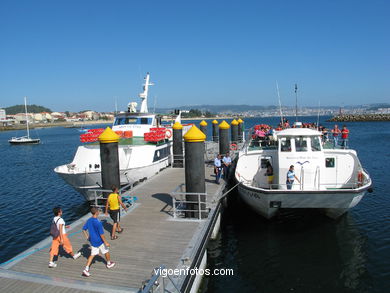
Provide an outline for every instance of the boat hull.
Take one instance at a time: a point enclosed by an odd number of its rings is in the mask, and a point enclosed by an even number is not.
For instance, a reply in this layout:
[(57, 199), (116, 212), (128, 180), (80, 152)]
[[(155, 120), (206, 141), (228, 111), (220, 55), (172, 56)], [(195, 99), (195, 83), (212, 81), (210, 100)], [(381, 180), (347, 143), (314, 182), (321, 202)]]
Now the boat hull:
[(9, 143), (13, 145), (17, 145), (34, 144), (40, 144), (40, 139), (22, 139), (18, 140), (9, 140)]
[(276, 214), (280, 208), (310, 208), (323, 209), (328, 216), (332, 218), (336, 218), (340, 216), (350, 209), (358, 204), (365, 194), (370, 186), (366, 186), (355, 190), (348, 190), (304, 191), (290, 191), (266, 190), (241, 184), (237, 186), (239, 194), (243, 201), (259, 214), (265, 218), (269, 219), (276, 215)]
[[(78, 192), (84, 196), (87, 201), (91, 201), (95, 200), (95, 193), (90, 189), (96, 189), (101, 188), (102, 183), (101, 178), (101, 174), (100, 170), (95, 172), (77, 173), (74, 174), (70, 173), (58, 173), (59, 176), (70, 185)], [(142, 181), (156, 174), (161, 170), (165, 168), (171, 164), (168, 157), (149, 165), (135, 168), (132, 168), (120, 170), (120, 177), (121, 185), (133, 184), (137, 182)]]

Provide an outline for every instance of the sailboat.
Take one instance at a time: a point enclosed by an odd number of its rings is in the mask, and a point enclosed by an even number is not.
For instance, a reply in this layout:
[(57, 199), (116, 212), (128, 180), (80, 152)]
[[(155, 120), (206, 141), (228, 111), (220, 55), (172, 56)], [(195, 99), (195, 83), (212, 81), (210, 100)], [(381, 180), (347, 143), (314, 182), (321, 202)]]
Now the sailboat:
[(38, 138), (32, 138), (30, 137), (29, 128), (29, 122), (27, 112), (27, 97), (24, 97), (25, 108), (26, 120), (27, 132), (27, 136), (17, 137), (12, 137), (9, 141), (9, 143), (14, 144), (38, 144), (40, 143), (40, 139)]

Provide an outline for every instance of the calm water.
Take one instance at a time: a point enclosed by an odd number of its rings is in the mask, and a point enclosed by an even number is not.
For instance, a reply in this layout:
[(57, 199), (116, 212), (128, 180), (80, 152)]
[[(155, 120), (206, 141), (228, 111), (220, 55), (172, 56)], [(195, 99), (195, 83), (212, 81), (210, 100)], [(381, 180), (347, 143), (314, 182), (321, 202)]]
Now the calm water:
[[(374, 180), (374, 192), (366, 195), (356, 208), (337, 221), (331, 220), (315, 212), (304, 210), (288, 211), (271, 221), (264, 220), (239, 201), (234, 195), (230, 198), (228, 207), (222, 221), (222, 232), (217, 240), (211, 243), (208, 257), (210, 268), (234, 268), (234, 277), (211, 277), (206, 279), (203, 288), (203, 292), (273, 292), (389, 292), (390, 284), (390, 227), (389, 204), (390, 175), (388, 171), (390, 164), (390, 123), (377, 122), (375, 123), (347, 123), (351, 133), (350, 143), (358, 152), (359, 158)], [(63, 208), (65, 220), (69, 223), (85, 214), (88, 208), (82, 197), (60, 179), (53, 171), (54, 167), (71, 161), (79, 143), (79, 133), (76, 129), (56, 128), (32, 130), (33, 136), (40, 136), (42, 145), (22, 146), (10, 146), (7, 141), (11, 136), (24, 135), (24, 131), (0, 132), (0, 152), (3, 158), (0, 168), (1, 179), (0, 184), (0, 263), (5, 261), (46, 237), (48, 233), (52, 207), (59, 205)], [(247, 127), (260, 123), (268, 123), (274, 125), (279, 121), (275, 117), (262, 119), (245, 119)], [(316, 117), (300, 119), (306, 122), (316, 121)], [(324, 125), (332, 126), (333, 124), (323, 122)], [(211, 123), (209, 125), (211, 135)]]
[[(210, 268), (234, 268), (234, 277), (210, 277), (204, 285), (204, 292), (268, 292), (272, 293), (283, 292), (390, 292), (390, 204), (389, 200), (390, 180), (390, 122), (370, 123), (346, 123), (351, 132), (350, 139), (351, 146), (356, 149), (363, 166), (368, 170), (374, 181), (374, 192), (366, 195), (358, 205), (339, 220), (332, 220), (314, 211), (304, 210), (286, 211), (280, 216), (270, 221), (264, 220), (237, 199), (237, 194), (233, 194), (229, 201), (227, 212), (223, 217), (222, 232), (218, 240), (211, 243), (208, 257)], [(277, 119), (269, 118), (260, 121), (275, 125)], [(314, 117), (300, 119), (307, 123), (318, 120)], [(246, 119), (246, 127), (257, 123), (252, 119)], [(331, 127), (334, 123), (326, 123), (322, 117), (322, 124)]]

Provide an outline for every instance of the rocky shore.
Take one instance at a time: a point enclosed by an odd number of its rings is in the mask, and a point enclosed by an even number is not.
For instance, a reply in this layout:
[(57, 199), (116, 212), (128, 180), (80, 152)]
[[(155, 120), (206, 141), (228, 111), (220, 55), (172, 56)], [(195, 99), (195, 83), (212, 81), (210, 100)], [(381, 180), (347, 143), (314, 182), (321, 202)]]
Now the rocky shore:
[(333, 122), (355, 122), (362, 121), (360, 122), (377, 121), (390, 121), (390, 114), (344, 114), (340, 115), (337, 115), (326, 121)]

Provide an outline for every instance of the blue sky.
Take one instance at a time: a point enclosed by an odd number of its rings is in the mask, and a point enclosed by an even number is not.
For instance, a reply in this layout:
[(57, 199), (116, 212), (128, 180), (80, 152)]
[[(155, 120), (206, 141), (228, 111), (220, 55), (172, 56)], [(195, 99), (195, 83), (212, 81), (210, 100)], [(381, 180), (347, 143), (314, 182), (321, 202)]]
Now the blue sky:
[(79, 1), (1, 0), (0, 5), (0, 106), (5, 107), (23, 103), (23, 96), (28, 96), (29, 103), (42, 105), (58, 111), (78, 111), (88, 109), (100, 111), (113, 111), (115, 98), (120, 109), (124, 109), (130, 100), (138, 100), (142, 78), (148, 70), (155, 85), (151, 88), (149, 104), (151, 108), (156, 100), (156, 107), (203, 104), (234, 104), (277, 105), (276, 81), (278, 81), (283, 105), (295, 105), (294, 84), (299, 84), (299, 105), (353, 105), (380, 102), (390, 102), (390, 1), (345, 1), (341, 0), (315, 1), (169, 1), (111, 1), (85, 0)]

